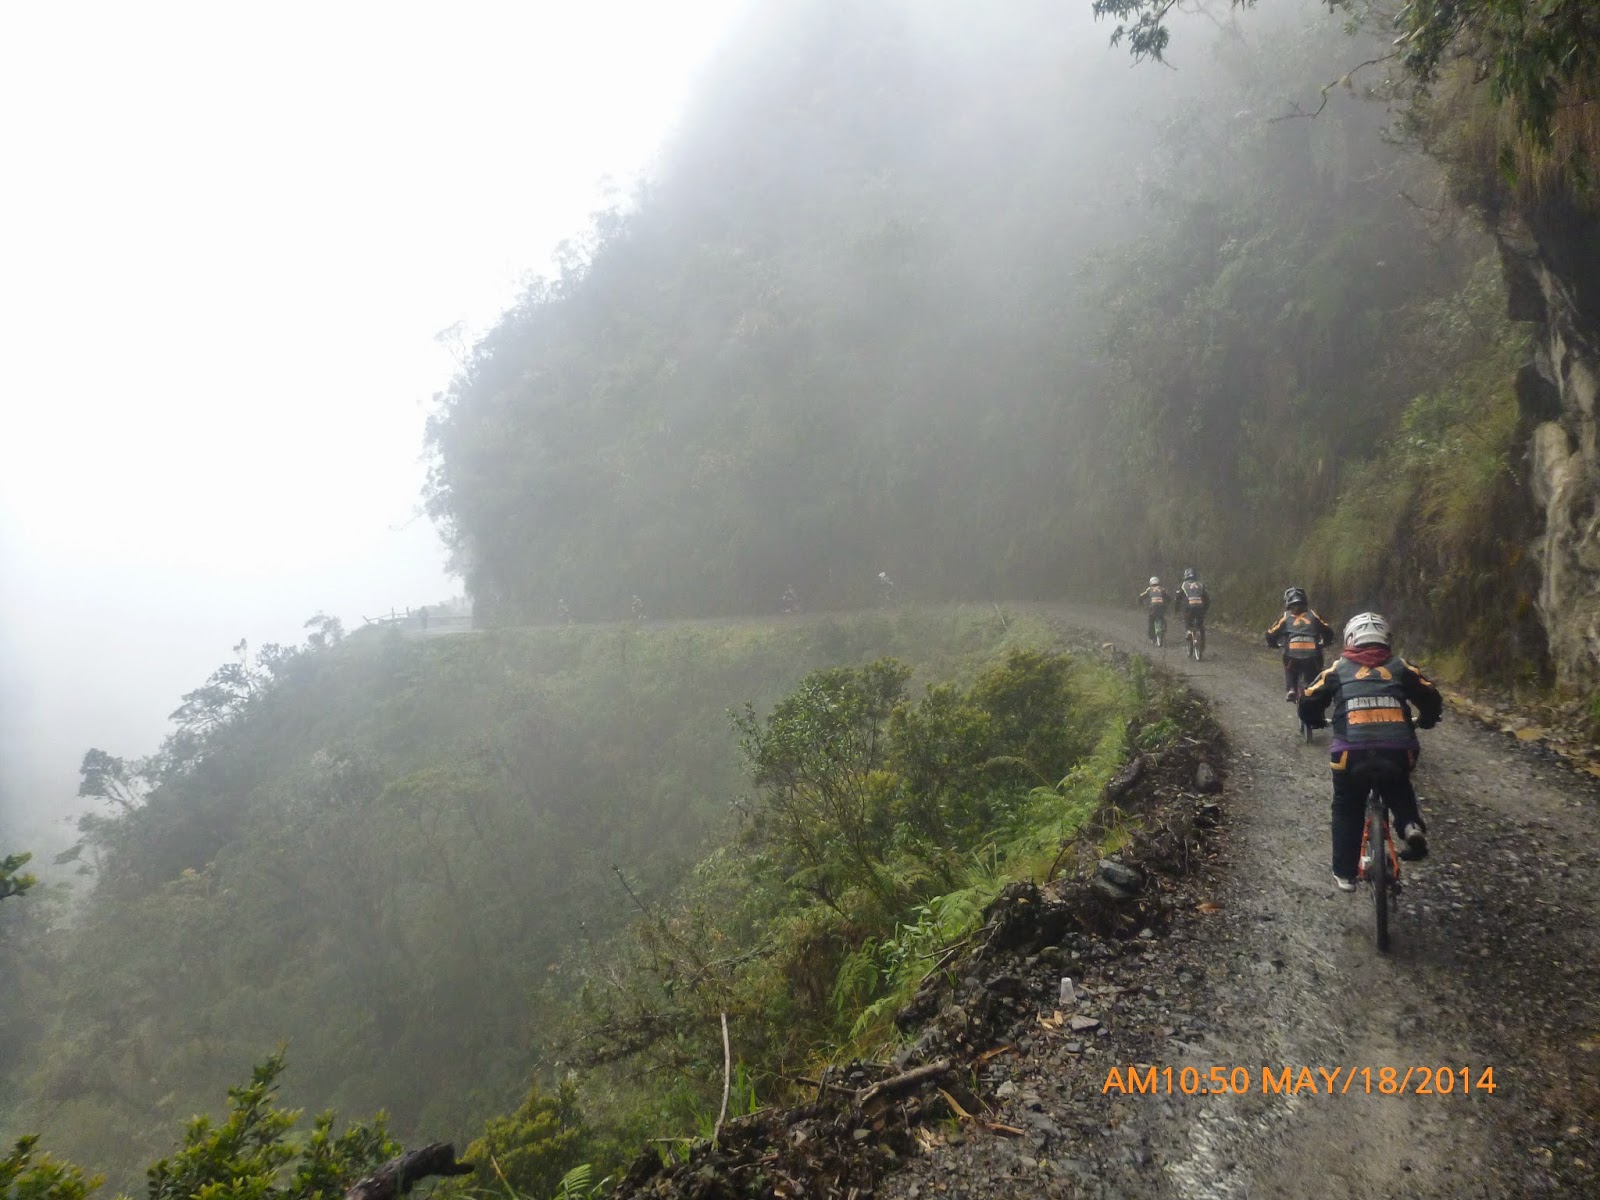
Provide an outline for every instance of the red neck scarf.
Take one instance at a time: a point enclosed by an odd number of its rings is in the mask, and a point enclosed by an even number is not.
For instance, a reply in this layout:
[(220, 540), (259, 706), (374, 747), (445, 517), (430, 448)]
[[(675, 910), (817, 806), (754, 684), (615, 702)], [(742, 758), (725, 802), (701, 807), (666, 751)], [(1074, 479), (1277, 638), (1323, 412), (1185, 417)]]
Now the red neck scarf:
[(1344, 649), (1343, 657), (1359, 665), (1371, 668), (1379, 666), (1386, 662), (1391, 656), (1391, 650), (1388, 646), (1375, 645), (1352, 649)]

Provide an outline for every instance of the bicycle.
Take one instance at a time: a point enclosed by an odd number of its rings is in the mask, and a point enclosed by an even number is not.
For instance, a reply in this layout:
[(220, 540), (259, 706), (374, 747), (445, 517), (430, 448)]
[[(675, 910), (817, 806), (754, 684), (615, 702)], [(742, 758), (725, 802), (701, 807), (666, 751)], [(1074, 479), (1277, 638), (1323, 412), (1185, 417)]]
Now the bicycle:
[[(1304, 672), (1305, 668), (1297, 666), (1293, 684), (1293, 703), (1299, 726), (1300, 735), (1305, 743), (1310, 744), (1314, 741), (1315, 730), (1302, 719), (1298, 719), (1299, 705), (1307, 686), (1307, 678)], [(1313, 679), (1320, 671), (1320, 663), (1313, 670)]]
[(1153, 643), (1159, 648), (1164, 647), (1164, 640), (1167, 628), (1166, 617), (1158, 614), (1152, 619)]
[(1299, 705), (1305, 691), (1305, 683), (1303, 678), (1297, 674), (1294, 685), (1294, 698), (1293, 702), (1298, 721), (1301, 738), (1308, 744), (1312, 743), (1314, 738), (1314, 729), (1303, 719), (1298, 717), (1299, 711)]
[[(1387, 807), (1375, 783), (1369, 782), (1357, 879), (1372, 884), (1375, 910), (1375, 941), (1379, 952), (1387, 952), (1390, 947), (1389, 921), (1400, 889), (1400, 859), (1395, 847)], [(1378, 853), (1372, 852), (1376, 844)]]
[(1202, 661), (1205, 647), (1205, 636), (1204, 625), (1188, 627), (1186, 635), (1188, 657), (1196, 662)]

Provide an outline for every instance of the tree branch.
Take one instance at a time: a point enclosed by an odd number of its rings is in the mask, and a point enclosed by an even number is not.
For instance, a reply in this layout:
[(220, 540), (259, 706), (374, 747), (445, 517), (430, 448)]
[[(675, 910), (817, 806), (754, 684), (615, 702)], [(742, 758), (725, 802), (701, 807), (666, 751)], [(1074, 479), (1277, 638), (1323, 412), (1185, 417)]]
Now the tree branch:
[(1269, 119), (1267, 123), (1276, 123), (1287, 120), (1298, 119), (1315, 119), (1326, 108), (1331, 91), (1342, 83), (1348, 85), (1355, 73), (1367, 67), (1374, 66), (1398, 57), (1398, 52), (1396, 51), (1363, 62), (1353, 67), (1341, 78), (1325, 84), (1320, 90), (1321, 101), (1314, 111), (1306, 112), (1295, 105), (1293, 111)]
[(472, 1173), (474, 1169), (469, 1163), (456, 1161), (452, 1143), (434, 1143), (396, 1157), (370, 1175), (350, 1186), (345, 1193), (345, 1200), (393, 1200), (408, 1193), (417, 1181), (432, 1176), (457, 1176)]

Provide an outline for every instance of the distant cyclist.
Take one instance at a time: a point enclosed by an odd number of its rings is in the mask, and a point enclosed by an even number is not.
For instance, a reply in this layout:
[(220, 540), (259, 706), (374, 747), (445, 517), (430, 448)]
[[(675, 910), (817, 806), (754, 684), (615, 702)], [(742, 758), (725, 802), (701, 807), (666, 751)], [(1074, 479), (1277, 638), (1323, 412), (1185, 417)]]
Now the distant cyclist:
[(1205, 617), (1210, 603), (1209, 593), (1203, 583), (1199, 581), (1193, 568), (1184, 568), (1181, 584), (1177, 590), (1176, 602), (1186, 630), (1197, 631), (1203, 645)]
[(1392, 635), (1387, 621), (1380, 614), (1368, 612), (1355, 616), (1345, 625), (1343, 657), (1311, 683), (1299, 705), (1299, 717), (1314, 729), (1325, 725), (1327, 709), (1332, 705), (1332, 870), (1339, 890), (1354, 891), (1368, 788), (1377, 787), (1404, 845), (1401, 857), (1411, 860), (1427, 856), (1425, 828), (1410, 775), (1420, 753), (1410, 706), (1417, 707), (1416, 727), (1431, 729), (1442, 715), (1443, 698), (1437, 689), (1418, 669), (1391, 651)]
[(792, 584), (785, 588), (781, 599), (783, 614), (792, 614), (800, 612), (800, 602), (797, 590)]
[(565, 625), (569, 625), (573, 623), (573, 618), (569, 607), (564, 598), (560, 598), (557, 603), (556, 614), (558, 622)]
[(1285, 611), (1279, 621), (1266, 632), (1266, 644), (1282, 651), (1286, 686), (1286, 702), (1294, 702), (1297, 681), (1303, 680), (1308, 684), (1320, 674), (1324, 667), (1323, 646), (1332, 644), (1336, 636), (1333, 628), (1309, 607), (1306, 592), (1299, 587), (1290, 587), (1283, 594)]
[(895, 584), (885, 571), (880, 571), (877, 576), (878, 588), (881, 604), (890, 605), (894, 603), (896, 590)]
[(645, 606), (640, 596), (636, 594), (631, 597), (630, 609), (633, 619), (637, 622), (643, 622), (646, 618)]
[(1146, 589), (1138, 595), (1138, 601), (1147, 607), (1147, 637), (1153, 644), (1156, 640), (1156, 626), (1158, 618), (1164, 619), (1170, 598), (1165, 588), (1161, 585), (1159, 577), (1152, 576)]

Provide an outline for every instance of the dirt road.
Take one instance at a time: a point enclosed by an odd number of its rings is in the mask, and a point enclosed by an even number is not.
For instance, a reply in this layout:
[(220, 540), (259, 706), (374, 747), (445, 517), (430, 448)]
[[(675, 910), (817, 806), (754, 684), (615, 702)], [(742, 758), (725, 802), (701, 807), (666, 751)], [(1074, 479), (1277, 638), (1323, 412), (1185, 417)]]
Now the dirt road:
[[(1392, 953), (1380, 957), (1372, 944), (1370, 895), (1335, 891), (1329, 863), (1327, 733), (1306, 747), (1283, 695), (1275, 653), (1217, 633), (1204, 664), (1188, 663), (1180, 645), (1154, 654), (1212, 701), (1233, 746), (1226, 796), (1231, 830), (1218, 913), (1175, 933), (1163, 966), (1182, 1009), (1157, 1068), (1247, 1067), (1253, 1082), (1247, 1094), (1101, 1097), (1094, 1080), (1063, 1081), (1031, 1098), (1037, 1118), (1088, 1127), (1098, 1102), (1106, 1129), (1127, 1145), (1128, 1168), (1073, 1175), (1048, 1162), (1029, 1183), (1025, 1170), (1000, 1183), (991, 1158), (968, 1143), (935, 1191), (957, 1194), (1135, 1195), (1157, 1197), (1437, 1197), (1600, 1196), (1600, 936), (1600, 809), (1595, 788), (1540, 752), (1451, 716), (1426, 734), (1417, 783), (1431, 835), (1432, 857), (1407, 869)], [(1038, 611), (1054, 622), (1141, 650), (1144, 621), (1135, 614), (1052, 605)], [(1351, 1090), (1330, 1096), (1326, 1077), (1295, 1095), (1262, 1094), (1262, 1071), (1338, 1070), (1336, 1088), (1357, 1071)], [(889, 1194), (927, 1197), (932, 1174), (915, 1172)], [(1403, 1095), (1380, 1095), (1386, 1066), (1411, 1077)]]

